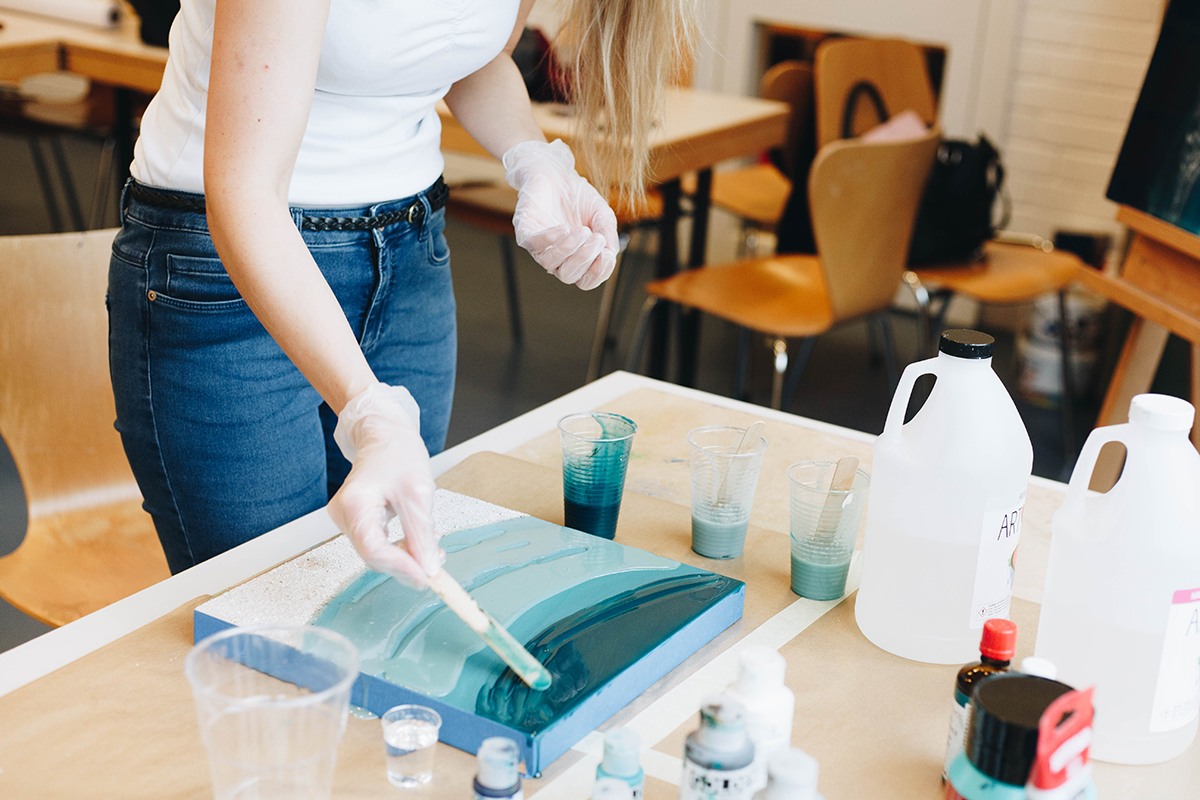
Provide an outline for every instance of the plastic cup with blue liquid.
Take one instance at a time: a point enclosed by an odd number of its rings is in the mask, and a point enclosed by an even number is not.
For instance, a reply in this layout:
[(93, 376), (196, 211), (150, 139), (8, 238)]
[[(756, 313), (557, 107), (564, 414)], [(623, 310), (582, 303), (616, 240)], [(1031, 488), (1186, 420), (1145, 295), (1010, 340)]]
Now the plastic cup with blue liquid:
[(633, 421), (621, 415), (602, 412), (582, 412), (563, 417), (558, 423), (562, 445), (565, 526), (608, 539), (614, 539), (633, 436), (638, 428)]
[(690, 454), (692, 529), (692, 550), (703, 556), (716, 559), (735, 558), (742, 555), (759, 473), (768, 440), (760, 436), (744, 448), (740, 448), (747, 429), (733, 426), (707, 426), (694, 429), (688, 434)]
[(870, 475), (861, 469), (856, 469), (848, 486), (842, 489), (830, 488), (838, 462), (828, 461), (795, 462), (787, 471), (790, 487), (791, 587), (796, 594), (814, 600), (836, 600), (843, 595), (859, 527), (870, 484)]

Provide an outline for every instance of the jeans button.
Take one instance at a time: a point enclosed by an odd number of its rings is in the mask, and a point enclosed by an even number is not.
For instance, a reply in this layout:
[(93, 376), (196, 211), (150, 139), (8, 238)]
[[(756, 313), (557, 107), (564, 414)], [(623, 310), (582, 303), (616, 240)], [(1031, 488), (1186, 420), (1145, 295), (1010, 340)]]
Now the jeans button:
[(156, 300), (156, 291), (150, 290), (147, 294), (148, 300), (152, 302)]

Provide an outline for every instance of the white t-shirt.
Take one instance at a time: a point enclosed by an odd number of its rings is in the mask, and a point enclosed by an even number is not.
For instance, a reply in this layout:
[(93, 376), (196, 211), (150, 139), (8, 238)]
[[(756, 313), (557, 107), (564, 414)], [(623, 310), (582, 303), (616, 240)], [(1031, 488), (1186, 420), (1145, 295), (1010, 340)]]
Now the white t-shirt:
[[(289, 188), (289, 203), (299, 206), (322, 207), (363, 205), (408, 196), (427, 188), (441, 174), (440, 123), (435, 107), (454, 82), (488, 64), (503, 48), (514, 28), (520, 0), (332, 0), (321, 52), (313, 102)], [(184, 191), (203, 192), (203, 146), (215, 0), (184, 0), (169, 35), (170, 52), (162, 87), (145, 112), (131, 172), (142, 183)]]

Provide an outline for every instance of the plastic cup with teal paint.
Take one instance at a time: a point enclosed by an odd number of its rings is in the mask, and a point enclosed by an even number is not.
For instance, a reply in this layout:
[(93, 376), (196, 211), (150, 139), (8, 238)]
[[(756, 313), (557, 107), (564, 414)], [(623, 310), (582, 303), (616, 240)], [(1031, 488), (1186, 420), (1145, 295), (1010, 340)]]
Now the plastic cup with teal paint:
[(860, 522), (870, 483), (869, 475), (861, 469), (857, 470), (849, 489), (833, 490), (829, 488), (837, 465), (835, 461), (808, 461), (792, 464), (787, 471), (790, 487), (791, 587), (799, 596), (815, 600), (834, 600), (843, 596)]
[(565, 526), (611, 540), (615, 535), (632, 440), (637, 427), (633, 421), (621, 415), (601, 412), (584, 412), (565, 416), (558, 423), (562, 447)]
[(717, 559), (735, 558), (742, 555), (759, 473), (767, 442), (763, 436), (743, 453), (736, 452), (747, 429), (733, 426), (706, 426), (689, 431), (691, 485), (692, 549), (702, 556)]

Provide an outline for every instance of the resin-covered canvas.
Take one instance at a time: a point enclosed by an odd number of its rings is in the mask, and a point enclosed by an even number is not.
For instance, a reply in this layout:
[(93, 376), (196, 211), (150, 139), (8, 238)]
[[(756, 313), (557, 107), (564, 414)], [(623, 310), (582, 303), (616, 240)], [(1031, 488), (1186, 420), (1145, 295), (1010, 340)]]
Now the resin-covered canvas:
[[(532, 691), (429, 591), (417, 591), (374, 572), (363, 572), (321, 602), (309, 599), (311, 623), (341, 632), (359, 647), (363, 676), (351, 701), (377, 714), (398, 703), (415, 702), (435, 707), (443, 716), (442, 741), (472, 752), (489, 735), (508, 735), (523, 747), (527, 772), (535, 774), (741, 616), (745, 588), (741, 582), (525, 515), (449, 533), (442, 540), (447, 570), (552, 673), (554, 683), (544, 692)], [(196, 609), (196, 639), (232, 624), (248, 624), (221, 604), (219, 598)], [(270, 595), (285, 594), (290, 581), (272, 588)], [(272, 580), (270, 572), (253, 580)]]

